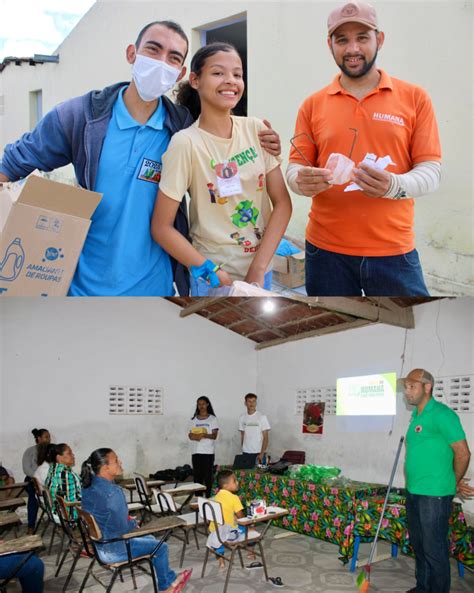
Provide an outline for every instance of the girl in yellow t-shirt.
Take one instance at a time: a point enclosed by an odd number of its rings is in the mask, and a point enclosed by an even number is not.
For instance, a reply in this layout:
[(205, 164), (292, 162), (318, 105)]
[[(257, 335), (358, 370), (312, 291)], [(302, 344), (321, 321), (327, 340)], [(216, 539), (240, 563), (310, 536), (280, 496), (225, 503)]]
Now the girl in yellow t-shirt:
[[(188, 106), (196, 121), (192, 126), (174, 135), (163, 158), (163, 171), (151, 226), (153, 237), (170, 255), (192, 270), (191, 293), (195, 296), (205, 296), (209, 287), (202, 279), (211, 278), (215, 284), (230, 285), (233, 280), (244, 280), (267, 288), (271, 286), (271, 260), (291, 217), (291, 202), (280, 168), (280, 161), (260, 147), (259, 133), (266, 125), (258, 118), (233, 116), (232, 112), (244, 93), (243, 69), (241, 59), (235, 48), (227, 43), (214, 43), (201, 48), (192, 59), (189, 82), (181, 84), (176, 102)], [(190, 243), (172, 226), (181, 200), (186, 191), (190, 194)], [(217, 276), (209, 274), (213, 270)]]

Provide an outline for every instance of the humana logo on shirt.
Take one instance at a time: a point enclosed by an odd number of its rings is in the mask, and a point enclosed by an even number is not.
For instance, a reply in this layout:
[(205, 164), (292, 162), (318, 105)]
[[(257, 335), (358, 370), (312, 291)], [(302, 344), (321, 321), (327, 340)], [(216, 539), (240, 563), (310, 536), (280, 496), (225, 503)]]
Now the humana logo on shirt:
[(388, 121), (397, 125), (404, 126), (405, 126), (405, 123), (403, 118), (395, 115), (376, 112), (373, 113), (373, 118), (374, 120), (383, 121)]

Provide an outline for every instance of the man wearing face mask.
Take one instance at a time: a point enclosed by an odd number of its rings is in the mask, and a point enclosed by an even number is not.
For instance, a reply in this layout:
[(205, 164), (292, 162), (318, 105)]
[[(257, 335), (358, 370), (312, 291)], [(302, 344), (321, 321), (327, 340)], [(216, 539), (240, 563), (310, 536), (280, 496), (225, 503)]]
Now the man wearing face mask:
[[(73, 296), (166, 296), (174, 294), (173, 280), (181, 296), (189, 293), (188, 272), (173, 260), (151, 237), (150, 223), (161, 174), (161, 159), (173, 134), (191, 124), (193, 120), (186, 108), (176, 105), (164, 95), (187, 73), (183, 64), (188, 51), (188, 39), (181, 27), (172, 21), (156, 21), (148, 24), (141, 30), (135, 43), (128, 46), (126, 52), (127, 61), (132, 65), (132, 81), (119, 83), (64, 102), (45, 115), (33, 131), (25, 134), (16, 142), (6, 146), (0, 164), (0, 182), (14, 181), (26, 176), (35, 169), (47, 171), (72, 163), (79, 183), (82, 187), (102, 193), (103, 197), (94, 215), (69, 292)], [(279, 137), (270, 129), (263, 135), (262, 144), (269, 152), (279, 153)], [(175, 221), (176, 228), (186, 237), (188, 232), (186, 205), (183, 199)]]

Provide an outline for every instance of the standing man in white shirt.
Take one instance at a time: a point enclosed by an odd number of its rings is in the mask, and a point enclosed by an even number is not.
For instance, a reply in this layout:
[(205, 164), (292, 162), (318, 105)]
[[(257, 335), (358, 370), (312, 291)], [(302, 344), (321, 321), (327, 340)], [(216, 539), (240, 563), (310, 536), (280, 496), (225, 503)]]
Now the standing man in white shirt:
[(253, 459), (253, 463), (262, 463), (263, 457), (267, 450), (269, 438), (269, 432), (271, 428), (267, 416), (256, 410), (257, 404), (257, 395), (248, 392), (245, 397), (245, 405), (248, 411), (241, 415), (239, 421), (239, 429), (241, 436), (242, 454)]

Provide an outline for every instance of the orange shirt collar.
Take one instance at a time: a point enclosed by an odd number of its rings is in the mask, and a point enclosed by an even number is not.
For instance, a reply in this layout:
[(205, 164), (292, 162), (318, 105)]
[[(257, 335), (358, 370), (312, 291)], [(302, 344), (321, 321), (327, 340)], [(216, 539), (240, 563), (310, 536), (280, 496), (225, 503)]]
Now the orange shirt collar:
[[(341, 74), (338, 74), (334, 79), (327, 89), (327, 94), (334, 95), (340, 93), (347, 93), (347, 91), (341, 86), (340, 81)], [(378, 90), (386, 88), (393, 91), (393, 84), (391, 79), (389, 75), (383, 70), (379, 69), (381, 76), (377, 89)]]

